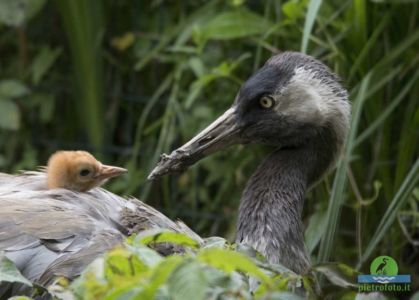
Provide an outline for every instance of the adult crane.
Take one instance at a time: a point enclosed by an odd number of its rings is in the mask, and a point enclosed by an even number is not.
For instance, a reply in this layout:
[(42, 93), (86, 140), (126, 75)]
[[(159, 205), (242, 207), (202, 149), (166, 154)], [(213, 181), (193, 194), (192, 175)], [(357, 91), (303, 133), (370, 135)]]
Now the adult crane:
[[(279, 262), (298, 273), (305, 273), (311, 265), (304, 245), (301, 213), (306, 189), (320, 180), (325, 173), (333, 167), (341, 152), (348, 130), (350, 118), (350, 107), (346, 90), (340, 84), (338, 78), (324, 64), (309, 56), (294, 52), (284, 52), (269, 59), (262, 68), (243, 84), (232, 106), (221, 116), (191, 140), (168, 156), (164, 155), (161, 161), (151, 174), (150, 180), (168, 173), (183, 170), (204, 157), (233, 144), (259, 143), (273, 145), (277, 149), (263, 161), (249, 181), (243, 193), (239, 210), (237, 237), (238, 242), (248, 244), (266, 256), (269, 262), (275, 263)], [(133, 233), (152, 228), (164, 228), (188, 234), (201, 243), (201, 238), (181, 222), (173, 222), (158, 211), (136, 199), (125, 199), (100, 188), (81, 193), (66, 189), (46, 189), (46, 174), (42, 172), (27, 172), (20, 175), (0, 174), (0, 248), (28, 278), (42, 284), (48, 284), (55, 276), (76, 277), (95, 258), (111, 248)]]

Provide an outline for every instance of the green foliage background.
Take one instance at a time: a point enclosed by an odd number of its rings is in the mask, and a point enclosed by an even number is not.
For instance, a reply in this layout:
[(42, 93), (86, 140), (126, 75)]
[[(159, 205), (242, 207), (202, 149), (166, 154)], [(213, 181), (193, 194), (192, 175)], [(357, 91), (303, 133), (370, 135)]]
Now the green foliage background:
[(172, 218), (180, 218), (202, 236), (220, 235), (234, 241), (235, 219), (241, 192), (245, 183), (260, 160), (273, 149), (260, 146), (240, 146), (206, 159), (180, 176), (171, 176), (154, 183), (147, 182), (146, 177), (162, 153), (170, 151), (185, 142), (229, 107), (242, 83), (273, 54), (285, 50), (303, 51), (320, 59), (341, 76), (353, 103), (353, 124), (348, 146), (339, 168), (309, 193), (305, 207), (306, 240), (314, 262), (340, 261), (367, 273), (371, 259), (379, 255), (389, 255), (397, 260), (400, 274), (412, 274), (415, 288), (419, 288), (419, 193), (418, 184), (419, 96), (419, 5), (418, 1), (364, 0), (216, 1), (164, 1), (0, 0), (0, 170), (10, 173), (43, 165), (52, 152), (59, 149), (87, 149), (107, 163), (128, 167), (129, 175), (108, 184), (108, 188), (118, 194), (135, 196), (159, 209)]

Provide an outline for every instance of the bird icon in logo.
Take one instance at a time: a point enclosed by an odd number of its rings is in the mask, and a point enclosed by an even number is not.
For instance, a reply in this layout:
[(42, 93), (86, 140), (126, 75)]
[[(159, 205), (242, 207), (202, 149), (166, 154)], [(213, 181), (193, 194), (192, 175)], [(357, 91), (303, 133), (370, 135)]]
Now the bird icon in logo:
[(379, 274), (386, 275), (385, 268), (387, 264), (388, 258), (383, 258), (382, 261), (382, 263), (378, 265), (378, 267), (376, 269), (376, 274)]

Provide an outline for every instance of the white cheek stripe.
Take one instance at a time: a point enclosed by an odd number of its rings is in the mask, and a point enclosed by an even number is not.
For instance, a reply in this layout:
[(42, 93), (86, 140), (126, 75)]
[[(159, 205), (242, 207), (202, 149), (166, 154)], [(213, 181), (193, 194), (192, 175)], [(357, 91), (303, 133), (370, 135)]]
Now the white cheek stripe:
[(285, 89), (280, 92), (280, 102), (275, 109), (279, 113), (291, 116), (297, 120), (320, 123), (334, 115), (349, 116), (350, 112), (350, 108), (349, 103), (339, 95), (334, 92), (341, 89), (337, 82), (334, 84), (330, 82), (326, 83), (316, 77), (316, 73), (301, 67), (296, 69), (294, 75)]

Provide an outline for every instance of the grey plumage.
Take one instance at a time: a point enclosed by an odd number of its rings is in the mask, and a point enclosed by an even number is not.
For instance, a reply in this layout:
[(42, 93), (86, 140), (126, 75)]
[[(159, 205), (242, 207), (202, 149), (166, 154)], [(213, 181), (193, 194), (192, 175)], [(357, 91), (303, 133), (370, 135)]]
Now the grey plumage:
[[(168, 173), (181, 171), (208, 155), (234, 144), (259, 143), (272, 145), (277, 148), (258, 168), (244, 190), (239, 211), (237, 241), (248, 244), (266, 256), (271, 263), (279, 262), (299, 273), (307, 272), (310, 264), (304, 245), (301, 216), (305, 191), (333, 167), (342, 149), (349, 128), (350, 109), (346, 90), (339, 85), (338, 78), (324, 64), (310, 57), (299, 53), (286, 52), (273, 57), (242, 86), (231, 108), (190, 141), (169, 155), (165, 155), (148, 178), (153, 179)], [(26, 276), (42, 284), (49, 283), (57, 274), (72, 278), (78, 275), (84, 267), (96, 257), (121, 241), (124, 236), (146, 229), (163, 228), (187, 233), (201, 243), (200, 238), (182, 223), (173, 222), (157, 211), (135, 199), (124, 199), (99, 188), (83, 193), (61, 190), (45, 190), (45, 173), (28, 172), (18, 176), (0, 175), (0, 248), (16, 263)], [(268, 96), (273, 105), (266, 109), (260, 106), (260, 99)]]
[(276, 150), (262, 162), (248, 182), (242, 196), (240, 203), (236, 241), (251, 246), (266, 256), (270, 263), (281, 263), (297, 273), (306, 273), (310, 267), (310, 261), (304, 245), (302, 217), (305, 190), (321, 179), (324, 174), (333, 167), (343, 147), (349, 127), (350, 113), (347, 91), (340, 85), (338, 77), (329, 70), (324, 64), (309, 56), (294, 52), (285, 52), (272, 57), (242, 85), (231, 108), (205, 129), (184, 145), (168, 155), (164, 155), (148, 178), (153, 179), (169, 173), (182, 171), (206, 156), (234, 144), (258, 143), (276, 146)]
[(97, 257), (123, 241), (124, 237), (133, 233), (148, 229), (165, 229), (188, 234), (201, 244), (201, 238), (181, 222), (173, 222), (158, 211), (134, 198), (125, 199), (100, 188), (96, 188), (88, 192), (81, 193), (63, 189), (46, 190), (46, 174), (42, 172), (26, 172), (19, 175), (0, 174), (0, 251), (4, 251), (6, 256), (12, 260), (27, 278), (42, 285), (47, 285), (57, 276), (64, 276), (71, 279), (80, 274), (85, 267)]

